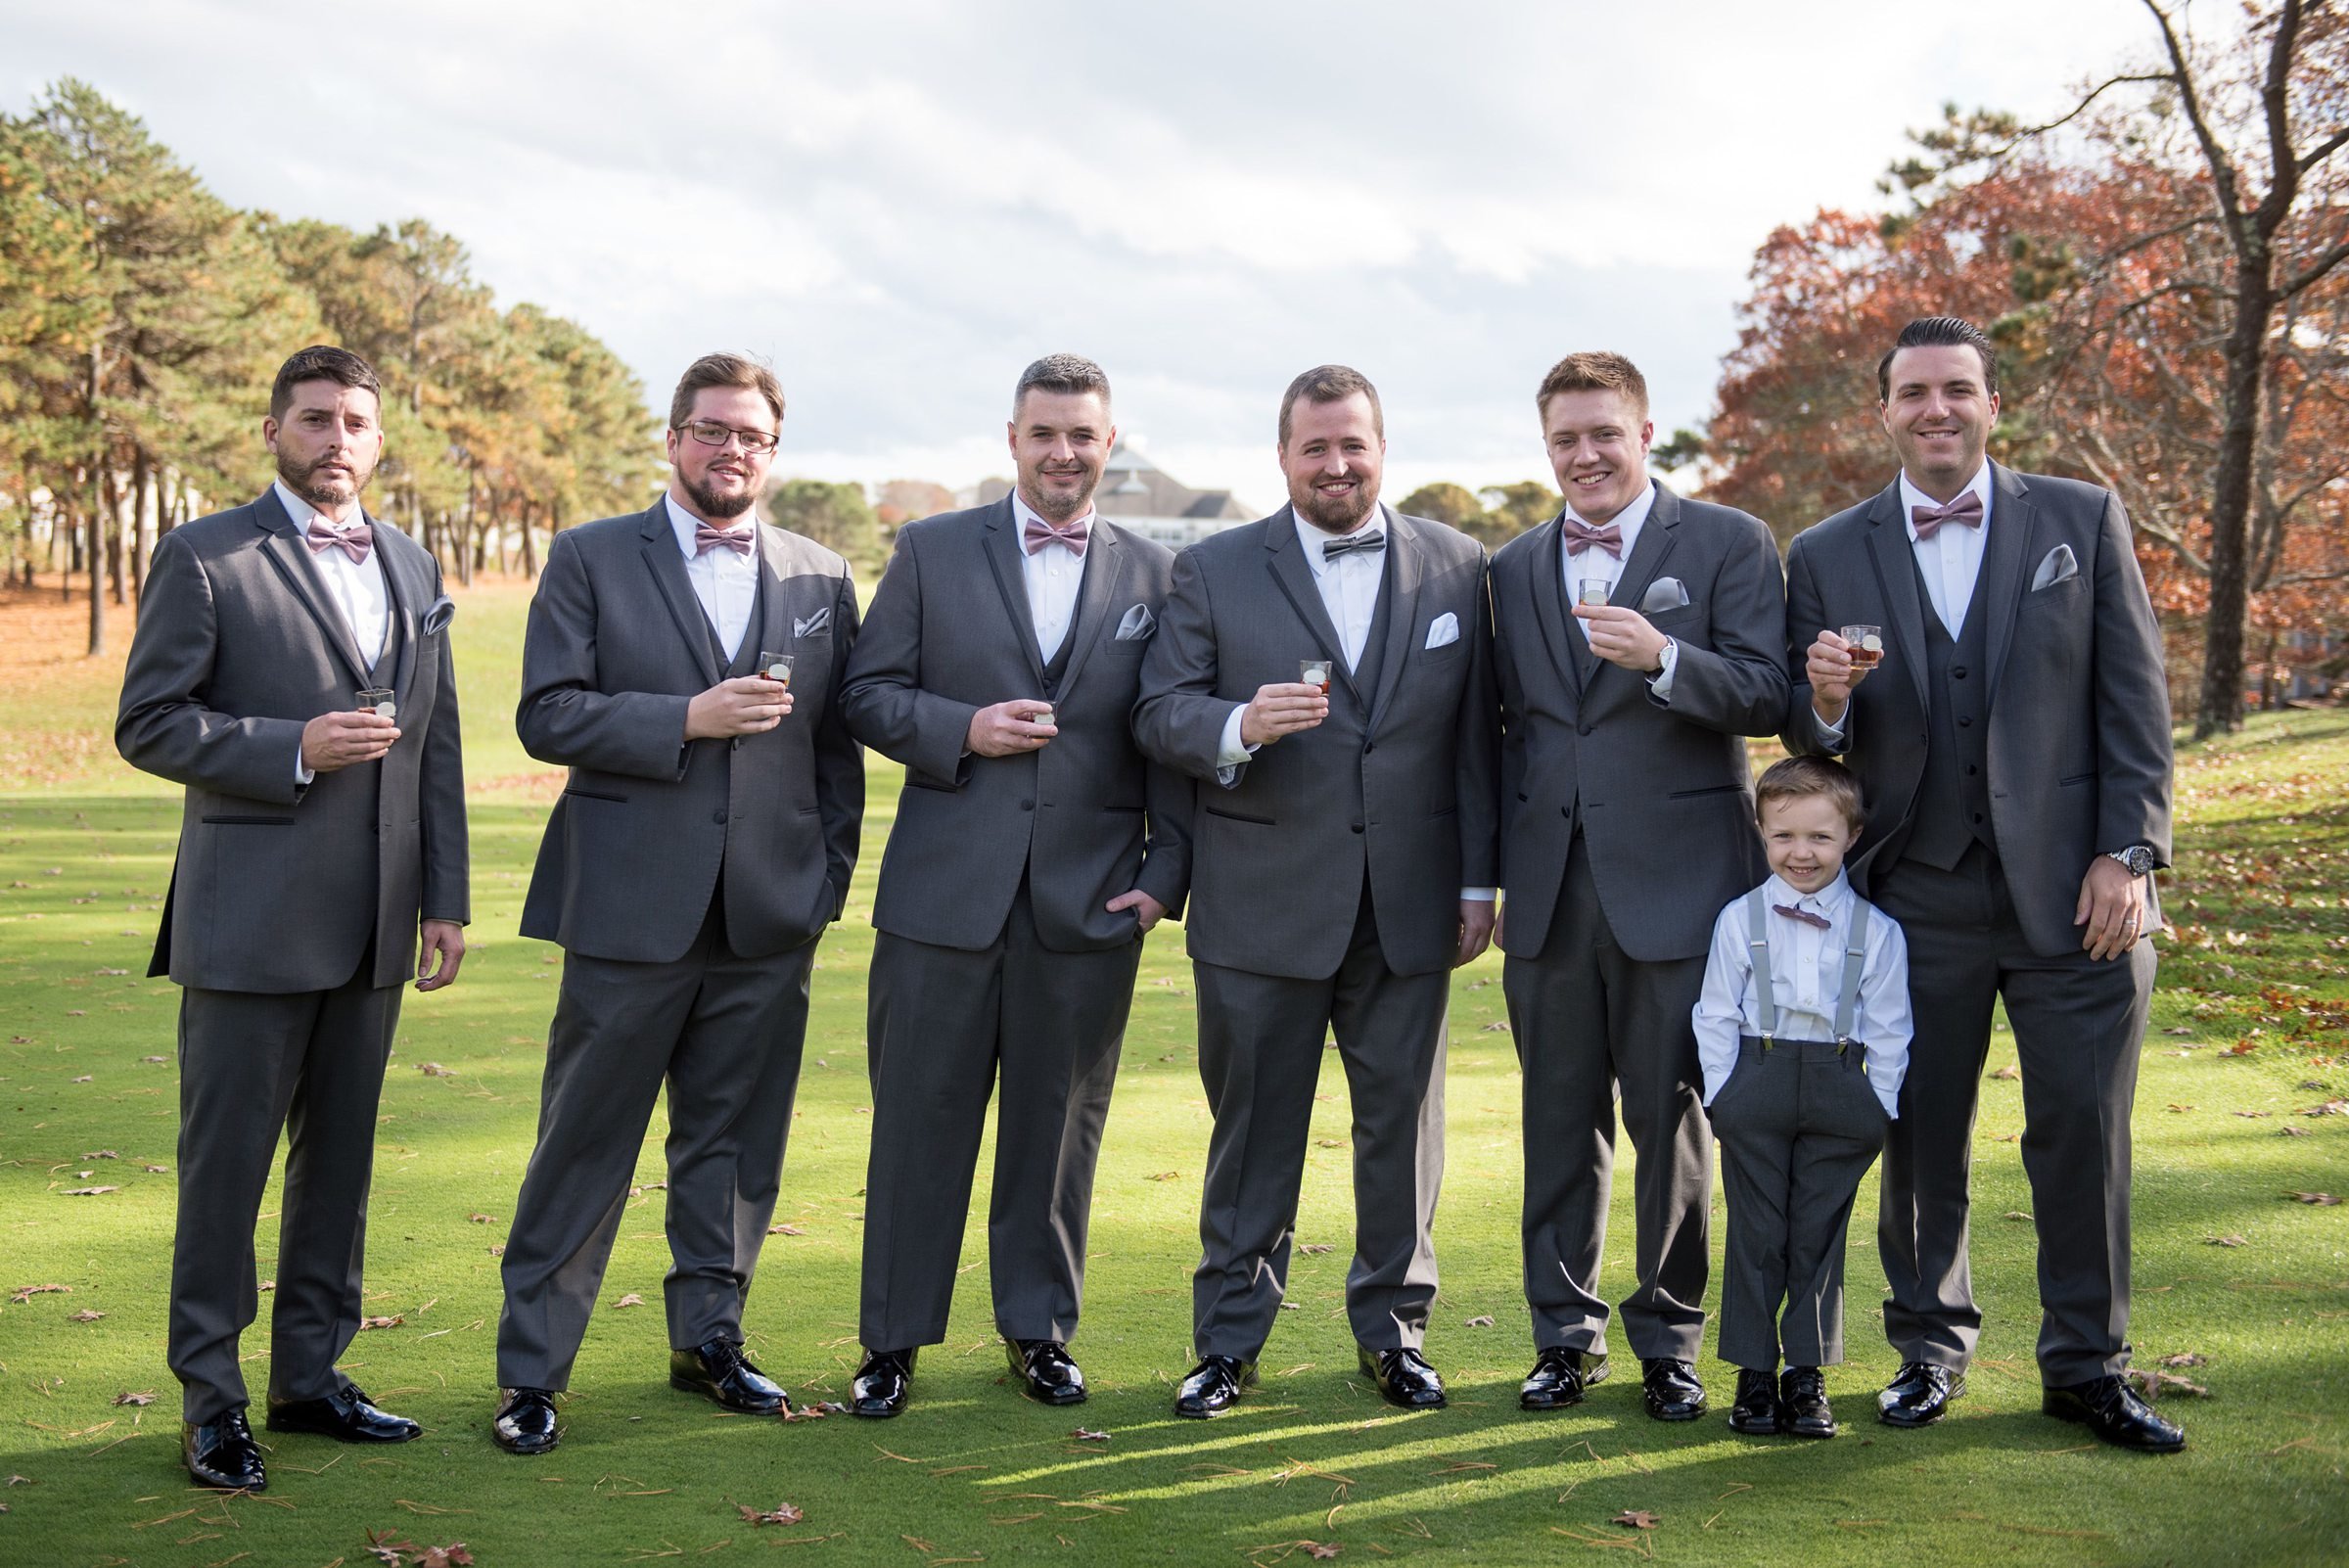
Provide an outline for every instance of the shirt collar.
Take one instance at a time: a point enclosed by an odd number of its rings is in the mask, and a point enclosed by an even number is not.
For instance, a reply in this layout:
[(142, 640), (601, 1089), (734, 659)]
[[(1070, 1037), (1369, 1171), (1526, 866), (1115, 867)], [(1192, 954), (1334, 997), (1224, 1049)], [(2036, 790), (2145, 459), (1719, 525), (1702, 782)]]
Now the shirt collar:
[[(697, 540), (697, 532), (705, 522), (679, 505), (672, 494), (665, 492), (663, 497), (668, 520), (680, 550), (689, 564), (701, 555)], [(728, 525), (729, 529), (743, 527), (746, 523), (753, 528), (754, 541), (757, 537), (755, 517), (747, 513), (743, 517)]]
[(1815, 894), (1802, 894), (1774, 873), (1765, 883), (1766, 897), (1771, 903), (1805, 908), (1821, 914), (1839, 926), (1843, 921), (1854, 894), (1849, 881), (1848, 871), (1839, 870), (1834, 880)]
[(1318, 579), (1330, 564), (1321, 547), (1324, 542), (1340, 538), (1348, 538), (1384, 524), (1386, 510), (1384, 501), (1374, 504), (1369, 514), (1355, 528), (1342, 534), (1333, 534), (1308, 522), (1291, 506), (1293, 521), (1309, 570)]
[(298, 533), (305, 533), (311, 523), (316, 522), (337, 532), (342, 532), (368, 521), (363, 510), (358, 518), (349, 523), (339, 523), (321, 513), (304, 499), (294, 492), (280, 480), (272, 482), (272, 487)]
[[(1015, 487), (1010, 494), (1016, 523), (1024, 539), (1028, 524), (1032, 520), (1047, 528), (1054, 527), (1024, 500)], [(1088, 535), (1099, 521), (1096, 508), (1088, 506), (1085, 512), (1063, 528), (1079, 523), (1085, 525)]]
[[(1651, 478), (1644, 486), (1639, 495), (1609, 521), (1618, 528), (1623, 558), (1628, 560), (1641, 526), (1652, 511), (1656, 495), (1656, 485)], [(1592, 526), (1577, 512), (1569, 500), (1561, 512), (1561, 518), (1570, 517), (1587, 526)]]
[[(1916, 537), (1912, 511), (1919, 506), (1937, 506), (1941, 504), (1917, 488), (1903, 469), (1898, 479), (1904, 526), (1913, 543)], [(1979, 495), (1983, 509), (1983, 531), (1986, 532), (1991, 516), (1993, 492), (1991, 463), (1986, 458), (1964, 489)]]

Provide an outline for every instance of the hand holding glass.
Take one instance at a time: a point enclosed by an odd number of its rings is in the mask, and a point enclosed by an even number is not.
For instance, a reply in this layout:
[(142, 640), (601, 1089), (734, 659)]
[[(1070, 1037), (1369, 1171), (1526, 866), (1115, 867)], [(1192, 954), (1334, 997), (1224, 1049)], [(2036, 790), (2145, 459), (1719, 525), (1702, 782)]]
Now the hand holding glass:
[(1882, 660), (1884, 647), (1880, 626), (1867, 624), (1852, 624), (1841, 627), (1839, 634), (1846, 645), (1855, 671), (1864, 671), (1874, 669)]

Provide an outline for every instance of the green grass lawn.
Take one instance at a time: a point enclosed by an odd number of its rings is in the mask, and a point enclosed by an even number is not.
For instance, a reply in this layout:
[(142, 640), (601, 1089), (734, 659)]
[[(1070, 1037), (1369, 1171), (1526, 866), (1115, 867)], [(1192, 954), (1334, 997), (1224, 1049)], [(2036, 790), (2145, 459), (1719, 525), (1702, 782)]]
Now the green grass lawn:
[[(33, 1565), (366, 1565), (371, 1530), (425, 1545), (464, 1541), (480, 1563), (1138, 1561), (1269, 1563), (1335, 1545), (1344, 1561), (1551, 1562), (1617, 1550), (1668, 1562), (2312, 1563), (2349, 1561), (2349, 1209), (2295, 1201), (2289, 1193), (2349, 1194), (2349, 1116), (2308, 1114), (2349, 1091), (2349, 714), (2264, 716), (2245, 736), (2182, 756), (2181, 868), (2139, 1101), (2135, 1339), (2141, 1365), (2182, 1355), (2208, 1397), (2170, 1396), (2192, 1447), (2166, 1461), (2114, 1453), (2037, 1413), (2032, 1231), (2017, 1151), (2019, 1084), (1986, 1079), (1975, 1151), (1975, 1276), (1988, 1318), (1969, 1395), (1939, 1428), (1897, 1434), (1866, 1417), (1894, 1360), (1877, 1330), (1872, 1181), (1854, 1220), (1850, 1363), (1829, 1377), (1847, 1430), (1826, 1444), (1736, 1439), (1724, 1424), (1730, 1375), (1705, 1362), (1719, 1413), (1673, 1428), (1643, 1418), (1630, 1361), (1579, 1410), (1534, 1418), (1514, 1399), (1533, 1348), (1520, 1291), (1518, 1082), (1493, 959), (1458, 973), (1451, 1028), (1449, 1176), (1436, 1232), (1446, 1280), (1428, 1350), (1453, 1390), (1451, 1409), (1408, 1417), (1383, 1407), (1357, 1372), (1342, 1307), (1351, 1209), (1343, 1074), (1330, 1062), (1311, 1154), (1299, 1259), (1258, 1393), (1218, 1423), (1176, 1421), (1171, 1384), (1187, 1368), (1188, 1280), (1207, 1120), (1196, 1076), (1189, 972), (1173, 927), (1150, 943), (1102, 1159), (1082, 1360), (1095, 1395), (1076, 1411), (1026, 1404), (1008, 1383), (987, 1305), (983, 1225), (970, 1233), (949, 1342), (925, 1354), (909, 1412), (895, 1422), (734, 1418), (666, 1386), (660, 1190), (633, 1200), (578, 1367), (562, 1449), (538, 1461), (509, 1458), (488, 1442), (500, 1243), (533, 1133), (541, 1044), (559, 975), (557, 951), (514, 933), (550, 785), (511, 737), (523, 591), (468, 593), (457, 628), (475, 803), (476, 925), (460, 985), (409, 1003), (382, 1107), (367, 1306), (395, 1325), (360, 1335), (345, 1364), (383, 1403), (425, 1423), (422, 1441), (383, 1453), (272, 1437), (270, 1492), (228, 1501), (191, 1489), (176, 1462), (178, 1392), (162, 1361), (175, 1156), (174, 988), (143, 978), (177, 824), (176, 796), (111, 760), (112, 674), (85, 665), (0, 693), (0, 1288), (68, 1287), (0, 1301), (0, 1563)], [(851, 914), (824, 945), (784, 1194), (747, 1323), (756, 1357), (806, 1401), (844, 1396), (852, 1367), (867, 1105), (861, 1020), (872, 883), (896, 787), (882, 763)], [(1629, 1171), (1621, 1172), (1606, 1290), (1628, 1293)], [(657, 1117), (637, 1177), (662, 1179)], [(745, 1520), (787, 1503), (805, 1513), (790, 1527)]]

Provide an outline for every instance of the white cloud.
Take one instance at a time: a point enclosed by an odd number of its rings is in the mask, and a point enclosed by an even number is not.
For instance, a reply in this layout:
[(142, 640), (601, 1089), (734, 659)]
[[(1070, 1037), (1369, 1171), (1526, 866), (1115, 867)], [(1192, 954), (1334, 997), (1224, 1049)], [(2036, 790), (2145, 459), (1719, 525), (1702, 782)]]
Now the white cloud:
[(1390, 410), (1390, 494), (1438, 476), (1474, 484), (1540, 473), (1529, 395), (1543, 366), (1566, 348), (1609, 345), (1641, 360), (1664, 431), (1704, 417), (1753, 249), (1774, 224), (1872, 199), (1873, 178), (1946, 98), (2044, 113), (2077, 80), (2146, 42), (2133, 0), (1994, 0), (1931, 15), (1847, 0), (1773, 9), (1717, 0), (1601, 11), (1558, 1), (1431, 8), (1389, 0), (1111, 9), (1078, 4), (698, 5), (416, 2), (391, 13), (302, 12), (234, 0), (132, 0), (79, 11), (0, 0), (0, 108), (22, 109), (48, 80), (75, 73), (134, 110), (230, 201), (364, 227), (416, 214), (462, 238), (502, 300), (530, 299), (580, 320), (625, 354), (658, 397), (683, 361), (713, 346), (745, 346), (774, 358), (794, 398), (786, 465), (867, 480), (920, 474), (960, 484), (999, 467), (1002, 401), (1026, 359), (1064, 346), (1099, 357), (1119, 387), (1119, 413), (1179, 477), (1269, 505), (1281, 495), (1269, 449), (1273, 407), (1290, 374), (1326, 358), (1356, 363), (1378, 380)]

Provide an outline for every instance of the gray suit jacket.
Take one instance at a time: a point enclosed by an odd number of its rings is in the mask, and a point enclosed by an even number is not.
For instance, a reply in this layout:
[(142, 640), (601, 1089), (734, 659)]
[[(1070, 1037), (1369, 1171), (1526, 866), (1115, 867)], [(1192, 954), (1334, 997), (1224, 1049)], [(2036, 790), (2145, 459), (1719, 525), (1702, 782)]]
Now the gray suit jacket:
[(746, 958), (780, 952), (813, 939), (840, 914), (856, 855), (863, 802), (862, 753), (842, 722), (837, 692), (858, 615), (849, 568), (838, 554), (784, 530), (760, 525), (760, 612), (744, 634), (751, 651), (794, 652), (793, 713), (775, 728), (752, 737), (683, 741), (689, 700), (722, 679), (709, 621), (689, 580), (663, 501), (644, 512), (582, 525), (557, 534), (530, 612), (517, 728), (529, 754), (572, 771), (547, 827), (524, 909), (521, 931), (597, 959), (671, 962), (686, 952), (706, 920), (722, 872), (728, 945)]
[[(1165, 616), (1145, 661), (1133, 728), (1145, 754), (1201, 781), (1193, 849), (1192, 910), (1185, 924), (1189, 953), (1199, 961), (1265, 975), (1322, 979), (1338, 970), (1367, 874), (1386, 962), (1399, 975), (1447, 969), (1456, 956), (1461, 887), (1493, 885), (1496, 868), (1497, 722), (1484, 550), (1472, 539), (1441, 524), (1382, 509), (1388, 539), (1382, 598), (1386, 647), (1374, 687), (1360, 690), (1345, 670), (1342, 645), (1301, 549), (1290, 508), (1215, 535), (1178, 554)], [(1327, 719), (1259, 750), (1224, 787), (1215, 763), (1227, 715), (1267, 683), (1297, 681), (1300, 660), (1322, 654), (1336, 662)], [(1449, 614), (1457, 639), (1428, 649), (1430, 630)]]
[(906, 765), (906, 778), (882, 866), (873, 923), (883, 931), (934, 945), (977, 951), (1000, 934), (1023, 874), (1028, 875), (1036, 928), (1045, 948), (1058, 951), (1101, 950), (1136, 940), (1136, 916), (1106, 911), (1107, 900), (1137, 887), (1179, 913), (1189, 879), (1190, 781), (1143, 761), (1128, 727), (1144, 651), (1165, 602), (1174, 557), (1166, 547), (1099, 521), (1093, 528), (1056, 699), (1057, 737), (1036, 752), (993, 759), (962, 754), (970, 720), (978, 709), (1017, 697), (1044, 697), (1043, 672), (1025, 585), (1019, 526), (1009, 497), (988, 506), (908, 524), (898, 531), (895, 553), (851, 658), (841, 699), (843, 715), (855, 738)]
[(1721, 907), (1768, 874), (1753, 808), (1744, 736), (1775, 735), (1783, 723), (1789, 686), (1782, 664), (1783, 588), (1776, 549), (1766, 525), (1742, 512), (1679, 497), (1660, 484), (1612, 600), (1636, 609), (1653, 584), (1669, 576), (1681, 584), (1689, 603), (1647, 615), (1651, 624), (1680, 644), (1669, 706), (1654, 699), (1647, 679), (1591, 655), (1566, 606), (1559, 524), (1554, 520), (1507, 543), (1492, 562), (1496, 655), (1502, 713), (1500, 881), (1506, 896), (1503, 950), (1527, 958), (1543, 952), (1579, 816), (1599, 904), (1626, 954), (1642, 962), (1702, 956)]
[(419, 919), (469, 919), (468, 846), (456, 694), (439, 569), (430, 555), (388, 523), (369, 517), (401, 642), (392, 679), (402, 736), (383, 761), (319, 774), (306, 786), (297, 783), (302, 726), (323, 713), (351, 710), (370, 681), (348, 627), (273, 488), (252, 503), (193, 521), (165, 534), (152, 559), (115, 729), (118, 751), (131, 765), (187, 786), (180, 844), (151, 971), (196, 989), (279, 993), (328, 990), (348, 982), (372, 942), (374, 986), (395, 986), (413, 977)]
[[(2159, 628), (2135, 556), (2128, 520), (2119, 498), (2098, 486), (1994, 466), (1995, 489), (1976, 603), (1985, 614), (1989, 678), (1988, 754), (1993, 831), (2019, 923), (2036, 952), (2048, 956), (2075, 952), (2081, 938), (2072, 918), (2082, 879), (2096, 854), (2143, 843), (2167, 865), (2171, 847), (2172, 760), (2169, 706)], [(1870, 815), (1853, 864), (1854, 883), (1866, 893), (1869, 875), (1897, 862), (1910, 834), (1929, 738), (1924, 613), (1897, 480), (1884, 491), (1799, 533), (1789, 553), (1786, 644), (1794, 679), (1785, 744), (1798, 753), (1822, 754), (1806, 674), (1808, 649), (1820, 630), (1860, 622), (1887, 628), (1886, 666), (1858, 685), (1846, 719), (1844, 760), (1861, 778)], [(2043, 566), (2060, 567), (2061, 550), (2068, 550), (2077, 573), (2034, 589)]]

